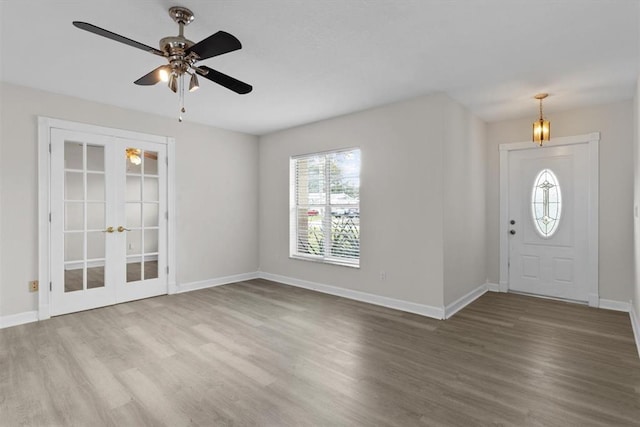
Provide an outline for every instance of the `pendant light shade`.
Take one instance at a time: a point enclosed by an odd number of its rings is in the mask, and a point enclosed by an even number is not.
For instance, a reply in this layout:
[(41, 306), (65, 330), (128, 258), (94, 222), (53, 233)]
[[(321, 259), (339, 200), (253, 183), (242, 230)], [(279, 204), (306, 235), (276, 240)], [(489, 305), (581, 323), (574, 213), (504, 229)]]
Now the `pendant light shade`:
[(189, 87), (189, 92), (193, 92), (197, 90), (199, 87), (199, 83), (197, 77), (195, 73), (194, 73), (191, 75)]
[(538, 143), (541, 147), (544, 141), (550, 141), (550, 123), (548, 120), (544, 120), (543, 116), (542, 105), (542, 100), (546, 98), (549, 95), (546, 93), (542, 93), (535, 95), (535, 99), (539, 99), (539, 109), (540, 115), (538, 120), (533, 123), (533, 134), (532, 138), (533, 142)]
[(169, 77), (168, 85), (171, 90), (175, 93), (177, 93), (178, 85), (178, 80), (175, 74), (173, 72)]

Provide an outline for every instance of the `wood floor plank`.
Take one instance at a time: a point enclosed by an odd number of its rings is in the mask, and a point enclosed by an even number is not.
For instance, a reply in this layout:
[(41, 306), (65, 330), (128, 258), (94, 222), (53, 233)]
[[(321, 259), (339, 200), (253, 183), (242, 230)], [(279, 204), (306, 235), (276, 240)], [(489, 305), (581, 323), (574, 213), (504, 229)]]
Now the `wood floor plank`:
[(239, 426), (488, 426), (640, 426), (640, 364), (627, 314), (513, 294), (486, 294), (445, 322), (258, 279), (176, 295), (160, 297), (53, 318), (47, 321), (0, 330), (0, 426)]

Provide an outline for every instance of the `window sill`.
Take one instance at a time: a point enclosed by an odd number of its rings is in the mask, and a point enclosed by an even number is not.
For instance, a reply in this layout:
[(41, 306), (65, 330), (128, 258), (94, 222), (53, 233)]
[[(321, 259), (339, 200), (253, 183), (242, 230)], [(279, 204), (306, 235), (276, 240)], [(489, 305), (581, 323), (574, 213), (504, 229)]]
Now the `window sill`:
[(312, 262), (322, 264), (326, 264), (339, 266), (351, 268), (359, 269), (360, 267), (359, 263), (352, 263), (336, 260), (315, 258), (302, 256), (298, 255), (290, 255), (289, 258), (294, 260), (298, 260)]

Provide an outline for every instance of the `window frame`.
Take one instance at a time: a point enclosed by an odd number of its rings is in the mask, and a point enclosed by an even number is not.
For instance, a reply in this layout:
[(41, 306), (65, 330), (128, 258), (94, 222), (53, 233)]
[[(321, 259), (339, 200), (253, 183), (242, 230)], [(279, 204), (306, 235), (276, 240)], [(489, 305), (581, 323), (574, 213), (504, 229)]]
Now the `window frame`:
[[(355, 268), (360, 268), (360, 254), (354, 259), (331, 256), (332, 234), (332, 220), (331, 209), (352, 209), (356, 208), (360, 217), (360, 206), (361, 202), (359, 193), (357, 204), (351, 203), (331, 203), (331, 181), (330, 164), (327, 160), (331, 155), (353, 151), (360, 151), (360, 167), (358, 176), (360, 180), (362, 162), (361, 158), (362, 152), (358, 146), (340, 149), (323, 151), (290, 156), (289, 217), (290, 215), (289, 246), (289, 258), (294, 259)], [(296, 166), (298, 160), (311, 158), (323, 155), (325, 159), (324, 170), (324, 179), (325, 199), (323, 204), (313, 203), (297, 205), (297, 193)], [(324, 249), (324, 255), (317, 255), (298, 252), (299, 226), (298, 210), (302, 208), (308, 210), (314, 209), (325, 212), (322, 218), (322, 228), (329, 231), (323, 233)], [(358, 222), (358, 242), (360, 242), (360, 226)]]

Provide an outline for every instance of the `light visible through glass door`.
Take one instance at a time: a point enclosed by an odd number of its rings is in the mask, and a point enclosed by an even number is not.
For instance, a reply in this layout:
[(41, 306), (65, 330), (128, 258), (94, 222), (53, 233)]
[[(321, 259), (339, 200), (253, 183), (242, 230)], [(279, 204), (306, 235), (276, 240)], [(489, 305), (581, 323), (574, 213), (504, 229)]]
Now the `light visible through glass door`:
[(158, 153), (154, 151), (146, 151), (138, 148), (130, 147), (125, 149), (126, 173), (126, 230), (127, 234), (126, 245), (126, 283), (158, 278), (159, 234), (159, 218), (160, 210), (158, 162)]

